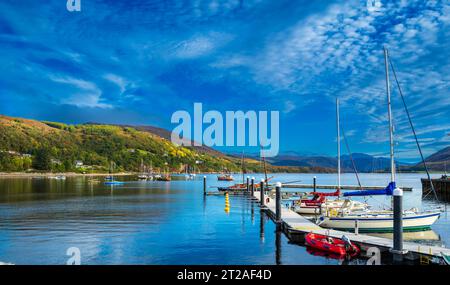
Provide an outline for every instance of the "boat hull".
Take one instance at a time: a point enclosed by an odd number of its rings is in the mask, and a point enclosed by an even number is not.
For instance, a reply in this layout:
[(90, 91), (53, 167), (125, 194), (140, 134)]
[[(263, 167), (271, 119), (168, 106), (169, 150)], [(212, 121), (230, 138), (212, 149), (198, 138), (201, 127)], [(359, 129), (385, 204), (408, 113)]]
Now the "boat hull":
[(340, 239), (329, 237), (322, 235), (310, 233), (305, 236), (305, 242), (308, 246), (313, 248), (324, 252), (328, 252), (335, 255), (342, 256), (348, 255), (355, 256), (359, 254), (359, 248), (354, 245), (350, 244), (346, 246), (345, 242)]
[(306, 214), (317, 215), (323, 213), (325, 213), (330, 210), (340, 210), (344, 208), (352, 211), (363, 210), (367, 209), (367, 205), (362, 203), (356, 202), (351, 202), (347, 205), (345, 200), (341, 200), (337, 201), (330, 201), (314, 205), (314, 202), (309, 205), (305, 203), (301, 203), (301, 204), (294, 207), (294, 211), (300, 214)]
[(296, 213), (301, 214), (311, 214), (309, 215), (320, 214), (321, 212), (321, 211), (320, 207), (296, 207), (295, 210)]
[(107, 181), (103, 183), (105, 184), (103, 185), (123, 185), (124, 183), (125, 182), (117, 181)]
[[(325, 228), (330, 228), (338, 230), (354, 232), (356, 221), (358, 221), (358, 232), (393, 232), (393, 217), (380, 218), (372, 217), (361, 217), (321, 217), (322, 221), (319, 225)], [(420, 231), (429, 230), (432, 224), (436, 222), (440, 215), (440, 213), (429, 214), (410, 216), (405, 216), (403, 219), (403, 231)]]

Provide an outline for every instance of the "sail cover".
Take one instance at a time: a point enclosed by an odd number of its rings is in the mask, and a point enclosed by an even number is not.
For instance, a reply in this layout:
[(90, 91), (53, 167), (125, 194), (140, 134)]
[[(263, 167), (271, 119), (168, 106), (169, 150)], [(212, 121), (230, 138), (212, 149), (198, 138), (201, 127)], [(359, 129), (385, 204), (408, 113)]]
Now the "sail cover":
[(367, 190), (359, 191), (347, 192), (342, 195), (344, 196), (363, 196), (382, 195), (393, 195), (393, 192), (396, 187), (396, 186), (395, 182), (390, 182), (387, 187), (383, 190)]
[(334, 192), (314, 192), (308, 193), (311, 195), (320, 196), (325, 197), (340, 196), (341, 193), (339, 189), (338, 189)]

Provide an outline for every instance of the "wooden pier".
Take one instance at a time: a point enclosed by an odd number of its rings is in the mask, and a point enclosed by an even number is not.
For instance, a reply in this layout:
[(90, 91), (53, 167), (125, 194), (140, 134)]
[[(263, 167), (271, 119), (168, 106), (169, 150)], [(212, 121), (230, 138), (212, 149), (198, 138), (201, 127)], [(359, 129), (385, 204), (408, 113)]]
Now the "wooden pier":
[[(303, 243), (305, 234), (310, 232), (330, 236), (336, 238), (340, 238), (344, 235), (357, 244), (361, 248), (361, 252), (364, 257), (371, 257), (367, 250), (372, 247), (378, 248), (382, 254), (390, 254), (390, 250), (393, 246), (393, 240), (387, 238), (377, 237), (367, 235), (322, 228), (303, 216), (300, 215), (290, 209), (285, 207), (281, 207), (281, 227), (289, 239), (295, 242)], [(442, 254), (450, 255), (450, 249), (442, 247), (424, 245), (412, 242), (403, 242), (403, 248), (408, 252), (403, 256), (407, 260), (427, 260), (429, 261), (435, 258), (443, 259)], [(276, 204), (273, 198), (265, 196), (265, 205), (262, 209), (276, 222)], [(255, 190), (253, 199), (260, 201), (260, 192)]]
[[(439, 200), (442, 201), (450, 202), (450, 178), (444, 175), (439, 179), (431, 179), (434, 187)], [(434, 193), (429, 193), (432, 191), (431, 187), (430, 182), (428, 179), (424, 178), (421, 179), (423, 197), (434, 197)]]
[[(314, 189), (314, 185), (304, 184), (283, 184), (283, 188), (290, 188), (309, 189)], [(361, 188), (357, 185), (344, 185), (340, 186), (341, 190), (361, 190)], [(336, 185), (315, 185), (316, 189), (325, 189), (336, 190), (338, 186)], [(383, 190), (387, 187), (385, 186), (364, 186), (363, 185), (362, 190)], [(412, 187), (399, 187), (402, 188), (404, 192), (405, 191), (412, 191)]]

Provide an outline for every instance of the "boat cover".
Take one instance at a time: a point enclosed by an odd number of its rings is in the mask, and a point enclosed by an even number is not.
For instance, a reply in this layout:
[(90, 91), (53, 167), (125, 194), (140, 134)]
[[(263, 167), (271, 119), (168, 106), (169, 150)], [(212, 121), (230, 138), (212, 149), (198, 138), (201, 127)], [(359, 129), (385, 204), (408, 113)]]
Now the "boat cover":
[(396, 187), (396, 186), (395, 182), (390, 182), (387, 187), (383, 190), (367, 190), (348, 192), (344, 193), (343, 196), (363, 196), (382, 195), (393, 195), (393, 192)]
[(325, 197), (327, 197), (340, 196), (340, 192), (341, 193), (339, 189), (338, 189), (334, 192), (311, 192), (310, 195)]

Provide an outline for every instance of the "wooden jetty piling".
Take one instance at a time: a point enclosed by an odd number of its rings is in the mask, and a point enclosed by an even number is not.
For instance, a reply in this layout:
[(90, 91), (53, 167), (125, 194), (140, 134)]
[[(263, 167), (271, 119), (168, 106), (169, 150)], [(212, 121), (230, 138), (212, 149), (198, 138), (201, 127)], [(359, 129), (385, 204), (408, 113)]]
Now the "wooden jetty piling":
[(278, 224), (280, 224), (282, 222), (281, 215), (281, 184), (279, 181), (276, 185), (276, 221), (274, 221)]
[(255, 183), (255, 177), (252, 177), (251, 179), (251, 183), (250, 188), (251, 186), (250, 190), (251, 188), (250, 192), (251, 190), (251, 197), (253, 200), (254, 196), (254, 191), (255, 187), (253, 186), (255, 186), (254, 181)]
[(313, 178), (313, 192), (316, 192), (316, 185), (317, 187), (316, 182), (317, 177), (315, 175)]
[(403, 255), (407, 253), (403, 249), (403, 226), (402, 221), (403, 207), (402, 203), (403, 195), (403, 190), (399, 188), (396, 188), (393, 193), (394, 213), (394, 217), (393, 247), (391, 251), (393, 253), (394, 261), (397, 263), (401, 263), (403, 259)]
[(249, 189), (250, 191), (249, 186), (250, 188), (249, 183), (250, 183), (249, 180), (250, 179), (248, 175), (246, 178), (246, 189), (247, 193), (250, 193)]
[(206, 176), (203, 176), (203, 193), (205, 197), (207, 193), (206, 190)]

